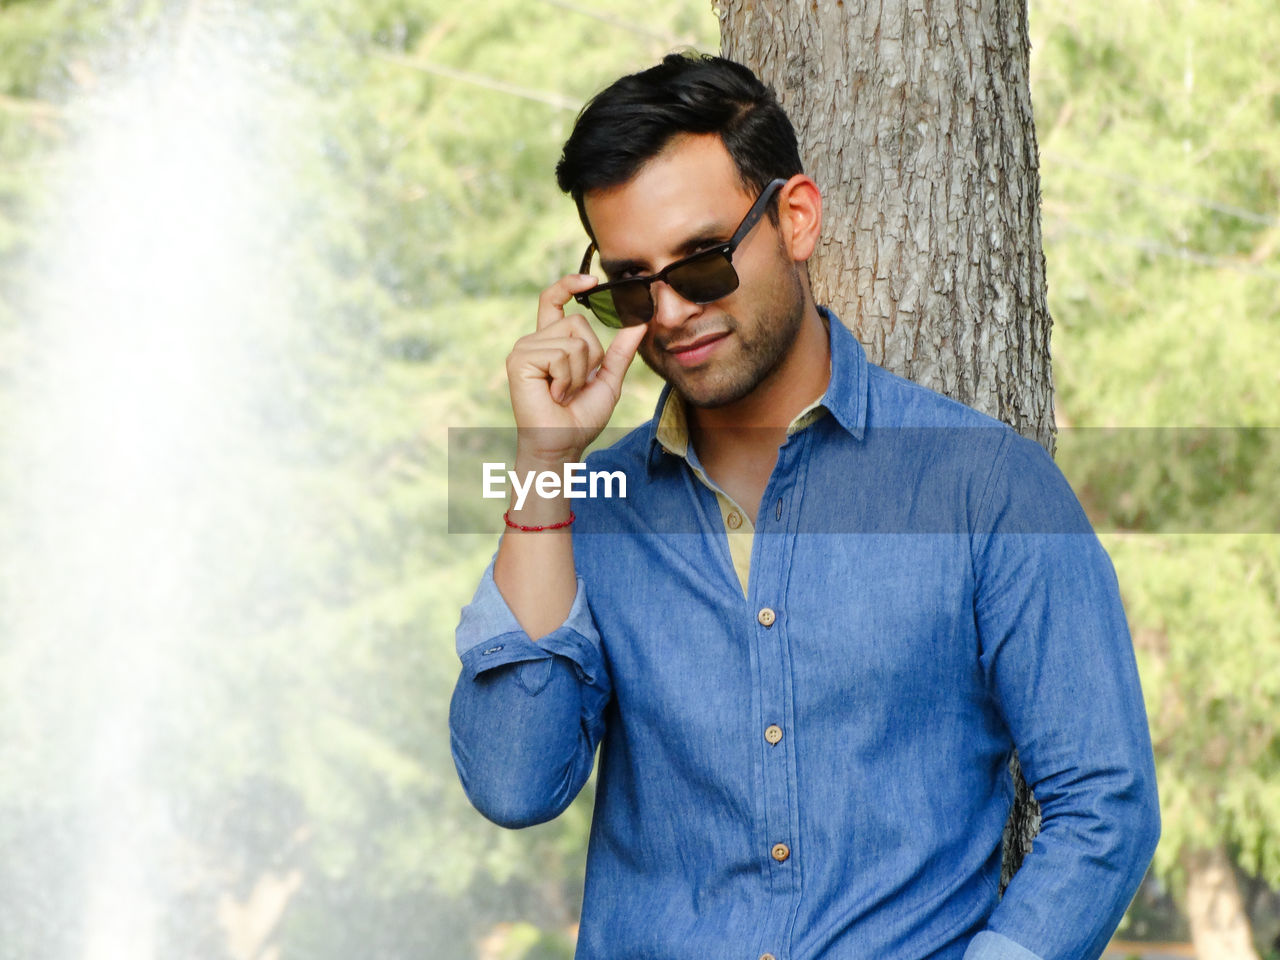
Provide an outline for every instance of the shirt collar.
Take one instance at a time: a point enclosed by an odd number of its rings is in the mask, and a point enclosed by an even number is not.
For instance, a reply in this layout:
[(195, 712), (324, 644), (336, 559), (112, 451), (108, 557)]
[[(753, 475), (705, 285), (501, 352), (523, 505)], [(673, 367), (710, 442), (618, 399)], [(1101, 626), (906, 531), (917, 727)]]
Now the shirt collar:
[[(827, 412), (856, 439), (862, 440), (866, 414), (867, 378), (867, 360), (861, 344), (828, 307), (818, 306), (818, 311), (827, 322), (830, 354), (830, 376), (827, 390), (820, 398), (800, 412), (788, 427), (788, 434), (803, 429)], [(667, 383), (661, 392), (651, 421), (647, 462), (650, 474), (666, 453), (688, 459), (689, 452), (689, 431), (684, 401)]]

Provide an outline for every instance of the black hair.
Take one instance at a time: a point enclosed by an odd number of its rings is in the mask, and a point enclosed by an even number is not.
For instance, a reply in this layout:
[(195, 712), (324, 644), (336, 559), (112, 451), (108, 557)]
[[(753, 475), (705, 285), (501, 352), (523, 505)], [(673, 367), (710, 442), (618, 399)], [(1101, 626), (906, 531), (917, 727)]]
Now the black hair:
[[(583, 226), (591, 233), (583, 202), (585, 192), (616, 186), (630, 180), (645, 163), (660, 153), (673, 138), (682, 134), (718, 133), (735, 165), (744, 190), (757, 193), (774, 178), (788, 178), (802, 171), (794, 129), (773, 92), (746, 67), (725, 58), (690, 51), (669, 54), (657, 66), (620, 78), (591, 99), (580, 112), (556, 168), (557, 185), (574, 198)], [(769, 217), (776, 222), (776, 205), (770, 204)]]

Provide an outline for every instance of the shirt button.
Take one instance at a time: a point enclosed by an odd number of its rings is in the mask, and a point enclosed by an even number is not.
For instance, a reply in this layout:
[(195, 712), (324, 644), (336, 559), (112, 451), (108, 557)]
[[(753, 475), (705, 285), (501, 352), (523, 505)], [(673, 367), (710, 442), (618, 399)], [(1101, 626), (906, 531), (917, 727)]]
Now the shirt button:
[(773, 744), (777, 744), (783, 738), (783, 731), (778, 725), (771, 725), (766, 728), (764, 735), (768, 743)]
[(776, 619), (776, 614), (771, 608), (765, 607), (758, 612), (757, 617), (759, 623), (767, 628), (772, 626)]
[(773, 859), (780, 863), (788, 859), (790, 855), (790, 851), (788, 845), (781, 843), (773, 845), (771, 852)]
[(735, 510), (730, 512), (727, 516), (726, 521), (729, 528), (735, 530), (742, 526), (742, 517), (740, 513)]
[(765, 953), (760, 956), (759, 960), (777, 960), (771, 953)]

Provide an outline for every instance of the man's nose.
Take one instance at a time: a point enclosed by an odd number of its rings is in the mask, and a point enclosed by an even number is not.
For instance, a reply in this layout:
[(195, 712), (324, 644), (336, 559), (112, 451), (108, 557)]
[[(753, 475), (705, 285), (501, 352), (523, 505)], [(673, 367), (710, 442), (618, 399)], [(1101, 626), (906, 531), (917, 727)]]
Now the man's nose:
[(657, 326), (672, 329), (678, 328), (702, 309), (702, 305), (696, 304), (680, 295), (667, 282), (659, 280), (650, 284), (650, 295), (654, 303), (654, 315), (651, 323)]

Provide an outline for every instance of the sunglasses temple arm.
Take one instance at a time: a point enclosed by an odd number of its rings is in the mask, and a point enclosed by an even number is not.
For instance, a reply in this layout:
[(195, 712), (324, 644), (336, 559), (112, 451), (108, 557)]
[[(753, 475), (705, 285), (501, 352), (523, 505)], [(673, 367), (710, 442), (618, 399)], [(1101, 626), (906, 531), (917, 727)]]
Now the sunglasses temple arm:
[(769, 183), (751, 208), (730, 241), (731, 247), (736, 248), (764, 214), (770, 201), (778, 190), (787, 183), (786, 179), (778, 178)]
[(594, 242), (590, 242), (585, 253), (578, 272), (584, 275), (588, 273), (592, 256), (596, 249)]

